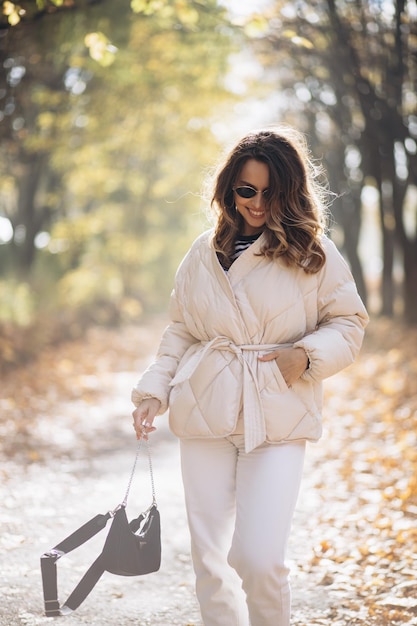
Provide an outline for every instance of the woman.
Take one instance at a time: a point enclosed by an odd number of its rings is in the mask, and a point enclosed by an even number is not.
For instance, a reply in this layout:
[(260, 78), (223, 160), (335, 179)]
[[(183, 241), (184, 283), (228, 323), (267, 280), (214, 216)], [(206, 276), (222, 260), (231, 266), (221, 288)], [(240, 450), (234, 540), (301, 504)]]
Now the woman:
[(156, 359), (143, 375), (132, 393), (134, 424), (138, 439), (155, 430), (153, 418), (169, 409), (170, 428), (180, 439), (181, 463), (198, 598), (205, 626), (289, 626), (290, 617), (289, 572), (285, 562), (285, 552), (300, 484), (306, 441), (317, 441), (321, 434), (322, 381), (349, 365), (359, 352), (368, 318), (346, 263), (324, 232), (325, 210), (322, 193), (302, 135), (288, 129), (253, 132), (237, 143), (218, 172), (212, 202), (217, 214), (216, 227), (197, 238), (178, 269), (170, 309), (171, 322), (163, 335)]

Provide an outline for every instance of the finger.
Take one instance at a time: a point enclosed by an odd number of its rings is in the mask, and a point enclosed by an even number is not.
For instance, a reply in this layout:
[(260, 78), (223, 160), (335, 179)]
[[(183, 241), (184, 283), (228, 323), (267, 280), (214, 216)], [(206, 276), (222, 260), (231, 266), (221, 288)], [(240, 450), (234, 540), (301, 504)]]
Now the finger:
[(139, 424), (143, 424), (146, 421), (150, 422), (148, 409), (139, 407), (133, 411), (132, 415), (135, 422)]
[(146, 420), (142, 421), (138, 424), (136, 420), (135, 420), (133, 425), (135, 429), (137, 436), (138, 439), (143, 438), (147, 439), (148, 434), (155, 431), (157, 429), (153, 426), (152, 421), (144, 419)]
[(156, 430), (156, 428), (152, 428), (152, 429), (140, 431), (141, 432), (137, 433), (137, 439), (141, 439), (142, 438), (146, 440), (148, 440), (149, 436), (150, 433)]
[(273, 360), (277, 357), (278, 353), (279, 352), (272, 352), (270, 353), (266, 353), (260, 356), (258, 356), (258, 360), (263, 361), (269, 361)]
[(141, 421), (145, 419), (147, 417), (148, 413), (148, 409), (144, 407), (143, 408), (139, 407), (137, 407), (133, 412), (132, 414), (135, 419), (140, 419)]

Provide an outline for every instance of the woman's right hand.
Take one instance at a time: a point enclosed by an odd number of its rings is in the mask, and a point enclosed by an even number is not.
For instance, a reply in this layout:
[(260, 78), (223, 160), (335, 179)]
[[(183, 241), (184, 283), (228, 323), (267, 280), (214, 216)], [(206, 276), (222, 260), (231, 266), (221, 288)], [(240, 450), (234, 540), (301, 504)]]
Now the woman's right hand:
[(157, 429), (152, 425), (155, 417), (159, 410), (161, 403), (157, 398), (149, 398), (142, 401), (140, 405), (132, 412), (134, 423), (133, 424), (136, 434), (138, 440), (142, 438), (147, 439), (149, 434)]

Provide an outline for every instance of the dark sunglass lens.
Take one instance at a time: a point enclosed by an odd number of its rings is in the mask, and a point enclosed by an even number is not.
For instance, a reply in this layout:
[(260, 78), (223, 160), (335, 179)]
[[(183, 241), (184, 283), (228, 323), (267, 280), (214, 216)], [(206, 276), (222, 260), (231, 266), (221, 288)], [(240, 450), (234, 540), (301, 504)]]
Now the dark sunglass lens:
[(252, 188), (243, 186), (245, 187), (240, 187), (236, 188), (236, 192), (240, 197), (248, 199), (256, 195), (256, 191)]

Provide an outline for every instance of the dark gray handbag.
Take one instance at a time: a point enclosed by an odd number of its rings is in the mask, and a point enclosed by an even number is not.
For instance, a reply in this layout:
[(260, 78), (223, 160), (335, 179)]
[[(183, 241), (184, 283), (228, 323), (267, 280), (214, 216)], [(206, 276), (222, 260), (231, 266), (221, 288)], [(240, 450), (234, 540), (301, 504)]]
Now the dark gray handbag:
[[(129, 522), (126, 513), (127, 500), (135, 471), (142, 440), (139, 440), (136, 455), (124, 499), (115, 509), (104, 514), (98, 514), (53, 548), (41, 556), (41, 567), (45, 612), (46, 616), (55, 616), (66, 615), (77, 609), (89, 594), (105, 571), (122, 576), (144, 575), (159, 570), (161, 561), (161, 539), (160, 516), (157, 507), (149, 442), (146, 440), (152, 491), (152, 504), (136, 518)], [(56, 562), (63, 556), (83, 544), (105, 527), (110, 518), (112, 522), (102, 552), (88, 570), (64, 604), (61, 607), (58, 599)]]

